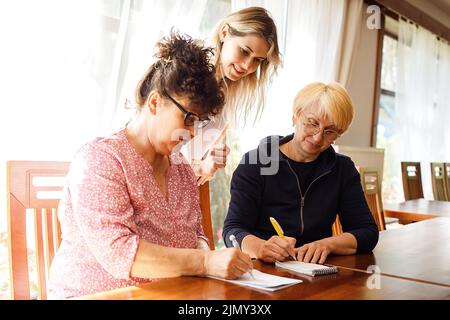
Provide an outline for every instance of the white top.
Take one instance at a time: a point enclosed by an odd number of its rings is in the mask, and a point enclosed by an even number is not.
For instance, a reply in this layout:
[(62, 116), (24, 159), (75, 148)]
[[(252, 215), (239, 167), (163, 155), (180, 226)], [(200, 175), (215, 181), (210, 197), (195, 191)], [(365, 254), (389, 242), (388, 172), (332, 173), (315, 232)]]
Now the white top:
[(196, 136), (183, 146), (180, 151), (189, 162), (193, 163), (197, 161), (201, 161), (206, 155), (213, 145), (219, 143), (221, 139), (225, 136), (228, 125), (223, 115), (219, 114), (205, 127), (200, 129), (196, 129)]

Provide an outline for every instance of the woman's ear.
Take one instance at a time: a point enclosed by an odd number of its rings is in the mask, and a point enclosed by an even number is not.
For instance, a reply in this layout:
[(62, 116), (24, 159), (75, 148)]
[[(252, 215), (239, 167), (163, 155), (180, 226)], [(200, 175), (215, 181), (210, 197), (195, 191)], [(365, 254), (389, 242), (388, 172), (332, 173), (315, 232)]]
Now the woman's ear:
[(229, 29), (229, 25), (226, 23), (224, 23), (220, 29), (219, 34), (219, 38), (222, 43), (228, 34)]
[(150, 92), (148, 97), (147, 100), (147, 107), (148, 107), (151, 114), (155, 116), (156, 112), (161, 96), (158, 92), (153, 90), (153, 91)]

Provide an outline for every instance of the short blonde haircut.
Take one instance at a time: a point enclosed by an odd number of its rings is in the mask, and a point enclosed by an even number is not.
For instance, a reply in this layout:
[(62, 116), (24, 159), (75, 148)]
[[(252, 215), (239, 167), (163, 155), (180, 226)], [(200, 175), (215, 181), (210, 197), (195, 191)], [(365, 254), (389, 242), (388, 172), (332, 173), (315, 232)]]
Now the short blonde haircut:
[(294, 100), (293, 109), (293, 114), (297, 119), (304, 110), (318, 110), (318, 117), (326, 117), (332, 121), (338, 130), (340, 134), (344, 133), (349, 127), (354, 117), (354, 110), (352, 101), (346, 89), (338, 83), (330, 83), (328, 84), (317, 82), (306, 86), (298, 92)]
[(248, 35), (257, 35), (266, 40), (269, 45), (269, 49), (266, 60), (261, 63), (256, 72), (236, 81), (226, 81), (226, 100), (225, 115), (228, 120), (235, 121), (243, 119), (245, 123), (254, 108), (256, 109), (255, 116), (255, 121), (259, 118), (263, 110), (265, 102), (265, 93), (278, 67), (281, 63), (281, 58), (278, 43), (276, 26), (272, 18), (267, 10), (261, 7), (249, 7), (233, 13), (224, 18), (218, 25), (212, 39), (215, 50), (215, 57), (214, 62), (216, 69), (218, 78), (223, 77), (221, 67), (221, 52), (223, 43), (221, 42), (220, 33), (224, 25), (228, 25), (230, 35), (241, 37)]

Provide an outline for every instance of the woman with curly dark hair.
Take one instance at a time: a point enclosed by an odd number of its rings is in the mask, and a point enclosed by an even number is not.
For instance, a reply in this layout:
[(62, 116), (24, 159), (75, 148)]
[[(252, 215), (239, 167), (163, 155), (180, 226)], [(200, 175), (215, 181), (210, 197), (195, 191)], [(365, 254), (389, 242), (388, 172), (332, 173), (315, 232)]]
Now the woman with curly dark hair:
[(180, 142), (195, 134), (194, 130), (207, 124), (211, 116), (220, 112), (224, 104), (224, 95), (215, 77), (215, 68), (210, 62), (212, 49), (206, 48), (187, 36), (174, 33), (157, 43), (156, 63), (152, 64), (136, 88), (137, 115), (121, 130), (111, 136), (98, 138), (82, 147), (73, 160), (60, 204), (59, 211), (63, 240), (53, 261), (50, 272), (49, 297), (55, 299), (74, 297), (147, 282), (152, 279), (188, 275), (209, 275), (227, 278), (235, 278), (249, 271), (252, 265), (249, 256), (236, 249), (210, 251), (202, 229), (198, 192), (195, 175), (180, 153), (173, 151)]

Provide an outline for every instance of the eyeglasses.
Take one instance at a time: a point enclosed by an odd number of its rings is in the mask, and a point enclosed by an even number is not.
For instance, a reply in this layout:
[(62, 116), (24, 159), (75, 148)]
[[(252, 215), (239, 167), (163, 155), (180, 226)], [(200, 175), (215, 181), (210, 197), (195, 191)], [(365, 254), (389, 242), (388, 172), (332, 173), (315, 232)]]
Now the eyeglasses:
[(184, 116), (184, 125), (187, 126), (194, 126), (198, 128), (202, 128), (206, 126), (211, 120), (208, 116), (208, 118), (201, 119), (199, 115), (195, 113), (188, 111), (179, 103), (166, 92), (164, 90), (163, 95), (169, 98), (179, 109), (179, 110), (183, 112)]
[(340, 136), (339, 132), (333, 129), (322, 129), (321, 126), (317, 120), (313, 118), (307, 118), (302, 122), (304, 127), (304, 131), (307, 135), (312, 136), (316, 135), (323, 132), (323, 136), (325, 141), (330, 142), (332, 142), (339, 138)]

